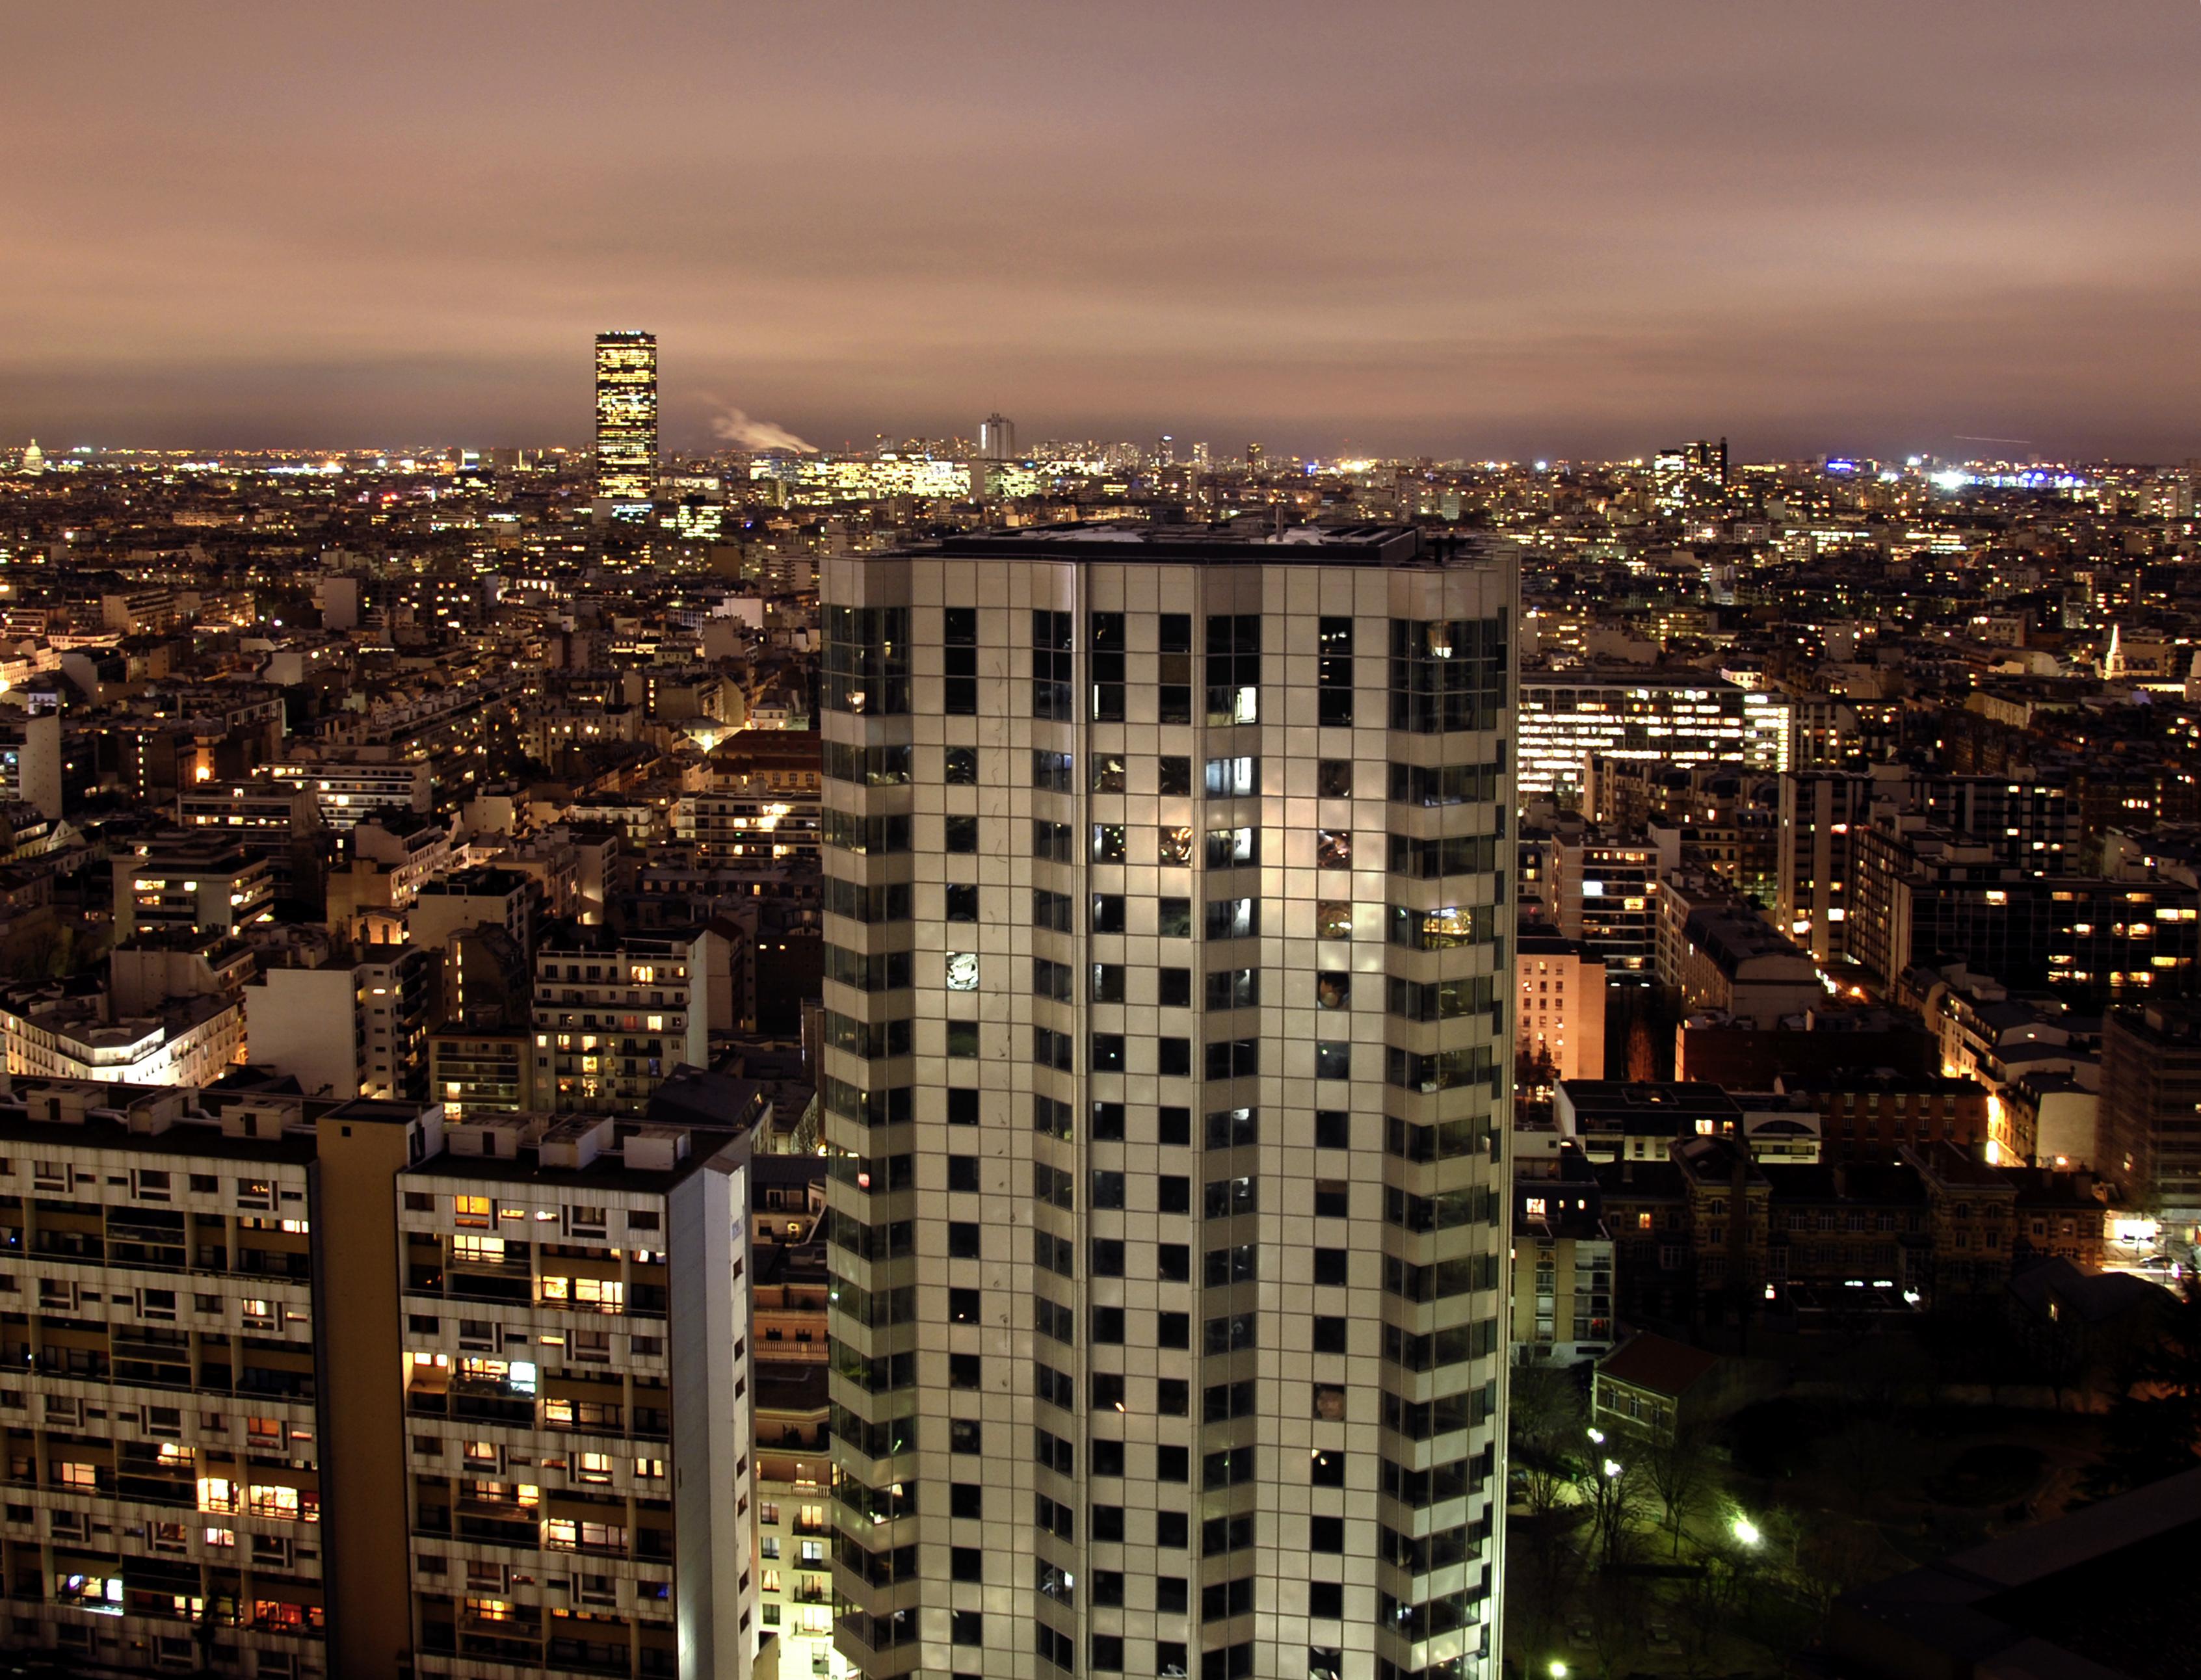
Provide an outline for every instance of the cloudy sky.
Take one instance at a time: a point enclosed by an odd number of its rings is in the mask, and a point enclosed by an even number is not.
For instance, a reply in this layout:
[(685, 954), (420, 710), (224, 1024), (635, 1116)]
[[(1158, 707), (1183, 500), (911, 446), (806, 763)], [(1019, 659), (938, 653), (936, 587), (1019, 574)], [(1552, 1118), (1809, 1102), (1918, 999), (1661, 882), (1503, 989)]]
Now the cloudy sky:
[(1962, 435), (2027, 439), (2045, 455), (2201, 456), (2201, 4), (2195, 0), (1175, 0), (1175, 3), (531, 3), (67, 6), (0, 1), (0, 442), (224, 444), (582, 442), (593, 332), (633, 325), (660, 334), (667, 444), (702, 444), (714, 414), (737, 408), (831, 446), (883, 432), (965, 431), (999, 407), (1027, 438), (1175, 436), (1215, 447), (1505, 455), (1622, 454), (1725, 432), (1742, 458), (1833, 450), (1963, 452)]

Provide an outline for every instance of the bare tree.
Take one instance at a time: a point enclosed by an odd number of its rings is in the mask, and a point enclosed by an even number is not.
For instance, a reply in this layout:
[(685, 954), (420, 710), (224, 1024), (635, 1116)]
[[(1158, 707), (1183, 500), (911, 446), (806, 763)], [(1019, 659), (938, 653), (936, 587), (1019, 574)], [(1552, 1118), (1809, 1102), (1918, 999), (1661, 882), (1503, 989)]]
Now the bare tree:
[(1610, 1572), (1628, 1559), (1652, 1498), (1648, 1481), (1640, 1463), (1625, 1463), (1610, 1457), (1598, 1457), (1581, 1469), (1576, 1483), (1581, 1501), (1590, 1511), (1590, 1554), (1599, 1569)]
[(1587, 1442), (1588, 1413), (1580, 1383), (1568, 1369), (1545, 1365), (1517, 1366), (1511, 1376), (1509, 1399), (1509, 1439), (1511, 1464), (1523, 1476), (1530, 1513), (1541, 1518), (1553, 1512), (1579, 1473), (1582, 1452)]
[(1672, 1555), (1678, 1556), (1680, 1538), (1687, 1517), (1702, 1504), (1711, 1490), (1713, 1466), (1702, 1430), (1677, 1426), (1652, 1442), (1644, 1456), (1644, 1473), (1664, 1505), (1664, 1521), (1672, 1532)]

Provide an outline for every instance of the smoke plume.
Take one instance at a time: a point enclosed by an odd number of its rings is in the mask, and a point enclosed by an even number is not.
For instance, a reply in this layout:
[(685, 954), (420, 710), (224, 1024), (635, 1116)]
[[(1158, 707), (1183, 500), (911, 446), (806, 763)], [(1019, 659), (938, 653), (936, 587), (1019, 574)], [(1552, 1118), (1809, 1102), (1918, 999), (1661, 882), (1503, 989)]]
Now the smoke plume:
[(819, 452), (817, 448), (777, 423), (752, 418), (738, 408), (727, 408), (711, 420), (712, 431), (718, 438), (747, 450), (758, 451), (778, 449), (807, 454)]

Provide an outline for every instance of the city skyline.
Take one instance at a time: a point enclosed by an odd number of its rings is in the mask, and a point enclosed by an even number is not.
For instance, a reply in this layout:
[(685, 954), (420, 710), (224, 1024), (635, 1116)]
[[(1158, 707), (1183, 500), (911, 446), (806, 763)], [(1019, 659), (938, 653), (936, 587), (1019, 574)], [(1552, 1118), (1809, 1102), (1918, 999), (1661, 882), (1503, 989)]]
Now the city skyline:
[[(1014, 414), (1025, 432), (1259, 438), (1287, 452), (1629, 457), (1676, 437), (1730, 433), (1768, 456), (1957, 450), (1965, 436), (2019, 438), (2042, 455), (2180, 461), (2195, 452), (2172, 372), (2198, 346), (2181, 302), (2201, 269), (2184, 173), (2201, 14), (2171, 7), (2123, 32), (2073, 40), (2044, 7), (1953, 5), (1925, 15), (1867, 6), (1836, 32), (1813, 15), (1690, 6), (1640, 15), (1600, 5), (1535, 20), (1405, 5), (1348, 19), (1306, 9), (1192, 19), (1127, 9), (1080, 33), (1075, 57), (977, 9), (935, 18), (816, 13), (746, 30), (687, 8), (664, 10), (649, 68), (602, 65), (571, 14), (482, 9), (422, 37), (401, 9), (359, 41), (336, 20), (261, 30), (234, 9), (153, 20), (114, 44), (63, 15), (22, 17), (7, 83), (19, 138), (5, 193), (16, 228), (0, 273), (27, 332), (0, 365), (0, 436), (235, 447), (405, 435), (509, 443), (584, 438), (586, 391), (569, 345), (606, 322), (645, 319), (668, 344), (666, 441), (690, 447), (736, 408), (823, 443)], [(596, 101), (650, 118), (610, 130), (562, 114)]]

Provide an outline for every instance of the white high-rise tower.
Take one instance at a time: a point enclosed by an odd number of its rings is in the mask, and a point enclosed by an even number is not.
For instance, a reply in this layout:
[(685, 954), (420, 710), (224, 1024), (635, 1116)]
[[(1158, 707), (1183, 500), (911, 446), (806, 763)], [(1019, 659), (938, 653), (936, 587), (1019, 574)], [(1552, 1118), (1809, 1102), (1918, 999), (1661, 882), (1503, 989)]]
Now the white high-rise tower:
[(1146, 527), (958, 537), (931, 550), (822, 561), (826, 970), (821, 1097), (831, 1166), (836, 1569), (843, 1654), (873, 1676), (1495, 1677), (1505, 1496), (1503, 1274), (1509, 1193), (1513, 568), (1406, 527), (1270, 532), (1238, 537)]

